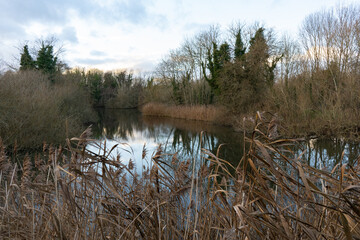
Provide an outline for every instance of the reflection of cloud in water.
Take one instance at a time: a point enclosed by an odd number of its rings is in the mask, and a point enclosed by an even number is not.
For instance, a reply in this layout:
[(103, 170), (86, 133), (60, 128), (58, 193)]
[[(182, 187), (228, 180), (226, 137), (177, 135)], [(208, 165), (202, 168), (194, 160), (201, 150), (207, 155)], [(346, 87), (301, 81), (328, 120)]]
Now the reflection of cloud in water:
[[(201, 159), (201, 148), (207, 149), (211, 152), (216, 155), (218, 149), (221, 144), (226, 144), (221, 147), (219, 158), (220, 157), (228, 161), (236, 167), (243, 155), (243, 135), (232, 131), (232, 129), (213, 125), (198, 121), (188, 121), (168, 118), (142, 117), (138, 111), (134, 110), (106, 110), (99, 113), (100, 122), (95, 125), (94, 131), (96, 139), (106, 139), (107, 149), (111, 149), (116, 144), (120, 144), (113, 153), (120, 153), (123, 164), (128, 164), (130, 158), (134, 161), (135, 165), (139, 171), (146, 162), (150, 162), (151, 158), (155, 153), (157, 148), (161, 144), (165, 153), (176, 153), (179, 159), (185, 161), (189, 159)], [(309, 142), (304, 142), (300, 145), (288, 146), (288, 151), (289, 157), (293, 157), (300, 156), (305, 149), (306, 151), (300, 159), (310, 165), (317, 168), (322, 167), (332, 168), (339, 162), (343, 151), (345, 152), (344, 161), (350, 163), (360, 155), (359, 144), (351, 142), (345, 142), (340, 139), (331, 140), (313, 140)], [(147, 153), (146, 160), (142, 161), (142, 155), (144, 144), (146, 144)]]
[(236, 164), (242, 155), (241, 141), (242, 136), (234, 133), (231, 129), (210, 124), (198, 121), (189, 121), (167, 118), (142, 117), (140, 113), (134, 110), (107, 110), (99, 112), (100, 122), (95, 125), (94, 131), (96, 139), (107, 139), (107, 141), (115, 141), (112, 146), (118, 143), (125, 143), (132, 147), (135, 156), (130, 156), (125, 150), (117, 149), (123, 157), (125, 162), (130, 158), (136, 160), (141, 159), (143, 145), (146, 143), (149, 158), (155, 152), (160, 143), (165, 153), (171, 154), (176, 153), (180, 160), (197, 159), (201, 157), (200, 153), (202, 148), (208, 149), (215, 155), (220, 144), (228, 143), (221, 151), (222, 157)]
[[(88, 145), (87, 149), (102, 156), (104, 153), (103, 149), (106, 148), (106, 155), (111, 150), (110, 156), (114, 158), (120, 155), (120, 162), (128, 166), (130, 159), (132, 160), (138, 173), (141, 173), (143, 167), (147, 167), (150, 160), (152, 156), (157, 149), (158, 145), (155, 141), (149, 141), (141, 138), (141, 134), (137, 134), (137, 136), (134, 136), (130, 139), (125, 142), (120, 139), (114, 139), (116, 140), (109, 139), (103, 140), (99, 140), (95, 143), (100, 144), (101, 149), (94, 145)], [(145, 147), (147, 153), (144, 159), (142, 159), (142, 156), (144, 148)]]

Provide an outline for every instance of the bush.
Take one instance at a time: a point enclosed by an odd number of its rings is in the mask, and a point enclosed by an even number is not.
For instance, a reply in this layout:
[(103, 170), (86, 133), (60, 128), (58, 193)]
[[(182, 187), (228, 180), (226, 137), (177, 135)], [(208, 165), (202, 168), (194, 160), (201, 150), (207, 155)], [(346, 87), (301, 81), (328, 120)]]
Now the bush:
[(46, 75), (36, 71), (23, 71), (15, 73), (8, 73), (0, 78), (0, 136), (7, 145), (16, 144), (21, 147), (30, 148), (35, 148), (40, 146), (44, 141), (56, 144), (63, 142), (67, 135), (73, 135), (78, 133), (82, 128), (82, 123), (86, 121), (93, 120), (94, 116), (91, 109), (88, 96), (77, 83), (66, 76), (57, 76), (55, 84), (50, 83)]

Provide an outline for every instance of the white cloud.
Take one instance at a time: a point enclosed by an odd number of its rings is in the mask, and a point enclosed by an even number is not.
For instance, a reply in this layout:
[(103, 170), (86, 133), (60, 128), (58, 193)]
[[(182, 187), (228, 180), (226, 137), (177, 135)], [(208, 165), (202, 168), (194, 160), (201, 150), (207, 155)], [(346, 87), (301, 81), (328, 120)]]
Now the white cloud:
[(148, 70), (154, 66), (160, 58), (171, 49), (178, 47), (184, 38), (190, 36), (212, 24), (217, 23), (225, 27), (235, 20), (245, 20), (250, 23), (256, 20), (263, 22), (279, 31), (290, 31), (294, 33), (304, 17), (310, 12), (316, 11), (323, 6), (336, 4), (337, 0), (318, 1), (306, 0), (302, 1), (288, 0), (262, 0), (258, 1), (232, 0), (219, 1), (215, 0), (176, 0), (172, 1), (164, 0), (64, 0), (55, 0), (51, 1), (43, 0), (0, 0), (0, 8), (2, 12), (0, 19), (0, 50), (7, 61), (19, 52), (15, 47), (18, 42), (32, 41), (50, 36), (57, 36), (65, 46), (64, 60), (71, 66), (88, 66), (108, 69), (113, 68), (144, 68)]
[(77, 33), (75, 28), (73, 27), (65, 27), (64, 29), (63, 27), (61, 34), (59, 36), (60, 41), (67, 41), (73, 44), (79, 43), (78, 42)]

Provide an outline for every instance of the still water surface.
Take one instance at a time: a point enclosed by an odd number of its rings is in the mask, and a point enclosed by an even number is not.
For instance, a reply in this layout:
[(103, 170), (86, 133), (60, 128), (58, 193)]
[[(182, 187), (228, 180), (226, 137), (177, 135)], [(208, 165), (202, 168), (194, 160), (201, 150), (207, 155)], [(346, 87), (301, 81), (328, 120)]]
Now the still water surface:
[[(119, 145), (113, 150), (113, 154), (120, 154), (122, 163), (128, 163), (130, 159), (134, 162), (136, 167), (140, 169), (147, 164), (156, 151), (160, 143), (164, 153), (177, 153), (178, 159), (182, 160), (195, 159), (200, 159), (201, 148), (207, 149), (216, 155), (218, 151), (220, 157), (227, 160), (236, 166), (243, 155), (243, 150), (244, 142), (242, 133), (238, 133), (227, 127), (217, 126), (203, 122), (174, 119), (170, 118), (148, 117), (143, 116), (136, 110), (111, 110), (102, 110), (98, 112), (100, 121), (93, 126), (94, 137), (98, 140), (99, 143), (106, 144), (106, 149), (110, 149), (117, 144)], [(301, 156), (302, 160), (314, 167), (332, 169), (341, 159), (342, 152), (344, 152), (343, 162), (348, 162), (351, 164), (360, 154), (359, 142), (346, 142), (339, 139), (318, 140), (305, 141), (292, 148), (296, 156)], [(147, 154), (144, 160), (142, 158), (144, 148)]]

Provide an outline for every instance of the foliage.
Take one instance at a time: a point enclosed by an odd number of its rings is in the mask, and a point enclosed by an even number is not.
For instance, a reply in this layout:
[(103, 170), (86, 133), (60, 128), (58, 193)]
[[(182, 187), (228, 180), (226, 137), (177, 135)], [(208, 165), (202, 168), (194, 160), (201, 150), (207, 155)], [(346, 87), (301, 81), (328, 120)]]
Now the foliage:
[(272, 92), (267, 95), (264, 108), (270, 111), (279, 113), (283, 118), (288, 128), (295, 134), (338, 135), (352, 137), (358, 137), (359, 117), (359, 108), (360, 104), (358, 96), (359, 82), (355, 79), (359, 79), (360, 54), (358, 36), (360, 25), (354, 24), (360, 20), (359, 14), (360, 10), (359, 6), (349, 5), (321, 11), (309, 15), (304, 21), (300, 30), (300, 44), (288, 38), (284, 38), (283, 49), (284, 61), (280, 60), (280, 74)]
[(87, 87), (94, 102), (94, 105), (99, 105), (101, 100), (102, 94), (103, 83), (102, 80), (102, 74), (98, 72), (90, 72), (90, 71), (86, 74), (85, 79), (86, 77), (86, 87)]
[(125, 85), (121, 87), (117, 88), (117, 91), (115, 95), (107, 101), (105, 107), (108, 108), (135, 108), (139, 107), (141, 103), (141, 99), (143, 90), (143, 86), (141, 80), (137, 81), (133, 81), (135, 82), (133, 84), (129, 86)]
[[(187, 104), (191, 105), (198, 104), (208, 104), (213, 102), (214, 92), (206, 81), (204, 75), (204, 69), (208, 64), (209, 56), (208, 52), (211, 52), (214, 44), (218, 42), (219, 30), (217, 26), (211, 26), (208, 30), (200, 32), (192, 39), (188, 39), (179, 49), (173, 50), (159, 63), (156, 69), (155, 76), (156, 82), (153, 86), (164, 88), (169, 87), (172, 92), (169, 101), (175, 104)], [(168, 91), (164, 91), (164, 93), (168, 93)]]
[(242, 41), (241, 33), (239, 30), (235, 36), (235, 46), (233, 55), (233, 59), (223, 66), (218, 78), (218, 82), (220, 91), (220, 99), (221, 103), (228, 107), (233, 113), (246, 112), (256, 107), (262, 100), (263, 102), (264, 95), (274, 84), (274, 70), (278, 61), (282, 58), (280, 57), (275, 57), (270, 62), (270, 48), (265, 37), (265, 28), (259, 27), (249, 41), (249, 49), (247, 52)]
[(92, 100), (92, 104), (97, 107), (120, 108), (132, 108), (137, 107), (141, 104), (140, 101), (142, 92), (143, 84), (143, 80), (141, 77), (135, 78), (131, 72), (124, 71), (116, 72), (104, 72), (97, 69), (93, 69), (86, 72), (83, 70), (76, 69), (78, 70), (73, 71), (81, 77), (81, 83), (84, 88), (90, 93)]
[[(339, 6), (335, 8), (321, 10), (306, 17), (301, 27), (298, 40), (285, 35), (278, 39), (272, 30), (256, 24), (249, 26), (240, 23), (229, 28), (230, 38), (226, 38), (215, 28), (200, 32), (192, 38), (188, 39), (177, 49), (171, 52), (158, 66), (157, 76), (162, 87), (162, 92), (168, 94), (171, 90), (171, 97), (161, 101), (181, 105), (204, 104), (220, 104), (228, 108), (232, 114), (238, 117), (251, 114), (258, 110), (262, 110), (276, 113), (283, 118), (287, 128), (292, 129), (292, 134), (345, 135), (351, 135), (355, 137), (359, 135), (359, 104), (358, 84), (360, 64), (360, 45), (359, 4)], [(203, 82), (207, 88), (206, 94), (197, 94), (203, 98), (200, 102), (192, 97), (187, 98), (196, 84)], [(242, 123), (234, 123), (241, 129)], [(148, 103), (152, 98), (146, 97)]]
[(246, 50), (246, 46), (245, 48), (241, 35), (241, 30), (238, 30), (236, 34), (236, 38), (234, 50), (234, 56), (236, 61), (240, 61), (244, 59), (241, 58), (245, 55)]
[(60, 61), (54, 52), (55, 43), (56, 39), (50, 39), (46, 40), (38, 40), (40, 45), (36, 50), (35, 48), (36, 53), (36, 57), (35, 59), (31, 56), (29, 52), (28, 45), (24, 45), (20, 60), (20, 70), (34, 70), (36, 69), (47, 75), (52, 82), (54, 81), (56, 73), (61, 71), (65, 67), (66, 67), (64, 63)]
[(145, 103), (153, 102), (156, 103), (173, 103), (173, 99), (172, 94), (173, 96), (173, 91), (169, 84), (165, 82), (156, 82), (156, 79), (152, 78), (151, 78), (147, 81), (146, 85), (143, 90), (142, 99), (143, 97), (142, 102)]
[(23, 51), (21, 55), (20, 66), (20, 70), (34, 70), (36, 67), (36, 61), (34, 61), (30, 54), (28, 49), (28, 45), (26, 45), (23, 47)]
[[(213, 52), (208, 51), (208, 61), (207, 68), (210, 72), (210, 76), (209, 77), (207, 76), (205, 67), (203, 64), (203, 71), (204, 77), (209, 84), (211, 88), (212, 92), (212, 98), (215, 93), (215, 95), (219, 95), (220, 94), (219, 83), (219, 75), (224, 67), (224, 65), (230, 61), (230, 49), (229, 45), (226, 41), (221, 45), (219, 49), (218, 48), (216, 43), (214, 41), (213, 46)], [(213, 99), (211, 99), (211, 104), (213, 101)]]
[(57, 61), (58, 61), (56, 56), (54, 56), (54, 54), (53, 50), (54, 46), (49, 44), (44, 44), (46, 43), (42, 42), (41, 47), (38, 51), (37, 55), (36, 66), (37, 64), (37, 69), (42, 71), (43, 73), (48, 74), (49, 74), (52, 79), (53, 75), (56, 71)]

